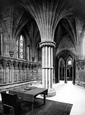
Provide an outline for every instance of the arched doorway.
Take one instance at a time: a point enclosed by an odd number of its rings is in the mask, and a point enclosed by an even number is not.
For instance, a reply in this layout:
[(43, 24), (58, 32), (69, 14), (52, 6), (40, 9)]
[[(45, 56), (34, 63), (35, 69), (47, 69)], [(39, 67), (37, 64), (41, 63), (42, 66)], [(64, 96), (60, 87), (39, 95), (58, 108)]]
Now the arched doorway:
[[(66, 81), (72, 81), (73, 84), (75, 84), (75, 76), (76, 78), (75, 73), (75, 56), (71, 51), (67, 50), (63, 50), (63, 51), (59, 53), (56, 57), (55, 64), (55, 83), (61, 82), (59, 81), (62, 80), (66, 83), (68, 82)], [(61, 76), (64, 76), (64, 79), (62, 79), (63, 77)], [(61, 72), (62, 71), (64, 72)]]
[(58, 79), (60, 80), (64, 80), (65, 76), (65, 62), (63, 58), (60, 58), (58, 62)]
[(73, 79), (73, 60), (71, 56), (69, 56), (66, 61), (66, 73), (67, 81), (69, 81)]

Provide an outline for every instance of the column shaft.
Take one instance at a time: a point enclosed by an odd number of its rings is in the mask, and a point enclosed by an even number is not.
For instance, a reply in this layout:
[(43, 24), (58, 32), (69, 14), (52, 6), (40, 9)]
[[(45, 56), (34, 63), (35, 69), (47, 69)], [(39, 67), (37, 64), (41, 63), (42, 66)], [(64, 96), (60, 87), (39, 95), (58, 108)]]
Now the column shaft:
[(47, 45), (45, 48), (46, 53), (45, 53), (46, 65), (45, 69), (46, 73), (46, 78), (45, 83), (46, 81), (45, 85), (46, 83), (46, 88), (48, 88), (48, 74), (47, 70), (48, 72), (47, 67), (48, 67), (47, 60)]
[(53, 42), (48, 41), (47, 43), (47, 41), (45, 42), (40, 43), (40, 47), (42, 48), (42, 81), (43, 87), (48, 89), (52, 89), (53, 79), (53, 48), (55, 47), (55, 43)]
[[(50, 48), (49, 46), (49, 69), (51, 66), (51, 62), (50, 64), (51, 60), (51, 58), (50, 51), (51, 53)], [(50, 87), (51, 81), (51, 77), (50, 79), (51, 74), (50, 73), (51, 73), (51, 69), (50, 68), (49, 70), (49, 89), (51, 86)]]
[(44, 83), (45, 79), (44, 72), (44, 56), (45, 58), (44, 54), (45, 52), (43, 47), (42, 52), (42, 80), (43, 88), (45, 84)]

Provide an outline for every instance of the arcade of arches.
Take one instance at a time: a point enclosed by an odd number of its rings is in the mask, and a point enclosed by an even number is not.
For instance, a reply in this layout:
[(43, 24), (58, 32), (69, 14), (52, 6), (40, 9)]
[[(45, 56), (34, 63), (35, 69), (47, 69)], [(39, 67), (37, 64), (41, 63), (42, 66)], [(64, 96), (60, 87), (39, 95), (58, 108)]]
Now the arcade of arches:
[(75, 67), (75, 56), (71, 51), (65, 50), (61, 52), (57, 55), (56, 59), (55, 68), (56, 72), (55, 70), (55, 75), (59, 77), (57, 77), (56, 76), (55, 81), (58, 82), (61, 80), (63, 80), (66, 84), (69, 80), (72, 81), (73, 84), (75, 84), (75, 70), (76, 72)]
[[(18, 0), (16, 3), (16, 0), (12, 3), (8, 0), (8, 2), (4, 1), (6, 0), (1, 0), (0, 3), (0, 84), (1, 88), (5, 86), (9, 86), (9, 87), (13, 85), (24, 83), (32, 81), (40, 81), (43, 85), (43, 87), (48, 88), (49, 95), (55, 95), (55, 91), (52, 87), (53, 83), (58, 83), (62, 80), (63, 82), (68, 83), (69, 80), (73, 82), (71, 83), (74, 84), (84, 85), (85, 83), (85, 24), (83, 14), (79, 15), (78, 10), (74, 7), (76, 3), (69, 0), (56, 0), (40, 0), (27, 0)], [(79, 5), (79, 0), (78, 3)]]

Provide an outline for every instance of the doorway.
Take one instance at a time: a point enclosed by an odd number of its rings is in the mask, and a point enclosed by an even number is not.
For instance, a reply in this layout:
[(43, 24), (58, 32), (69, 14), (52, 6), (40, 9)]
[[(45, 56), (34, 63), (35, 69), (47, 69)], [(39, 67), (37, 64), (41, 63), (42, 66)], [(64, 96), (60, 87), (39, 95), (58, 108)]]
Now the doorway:
[(67, 70), (67, 80), (72, 80), (72, 67), (68, 67)]
[(60, 57), (59, 62), (58, 66), (59, 64), (58, 73), (58, 79), (60, 80), (64, 80), (65, 76), (65, 62), (63, 58), (61, 58)]
[(75, 84), (76, 72), (76, 70), (74, 69), (76, 69), (75, 56), (73, 53), (67, 50), (63, 50), (65, 51), (62, 51), (58, 54), (57, 55), (55, 61), (55, 83), (59, 83), (60, 81), (61, 80), (66, 83), (70, 80), (73, 84)]
[(66, 66), (66, 70), (67, 74), (66, 73), (67, 77), (66, 75), (67, 78), (67, 82), (68, 81), (72, 80), (73, 74), (73, 59), (70, 57), (67, 58)]
[(62, 66), (60, 66), (60, 80), (64, 80), (64, 67)]

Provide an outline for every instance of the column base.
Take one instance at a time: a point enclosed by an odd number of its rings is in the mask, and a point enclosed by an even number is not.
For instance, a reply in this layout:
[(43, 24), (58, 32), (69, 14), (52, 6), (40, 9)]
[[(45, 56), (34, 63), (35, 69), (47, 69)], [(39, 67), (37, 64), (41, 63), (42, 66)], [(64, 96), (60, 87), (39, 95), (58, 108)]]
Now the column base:
[(50, 88), (49, 90), (48, 88), (48, 93), (47, 97), (51, 97), (56, 95), (56, 92), (54, 88)]

